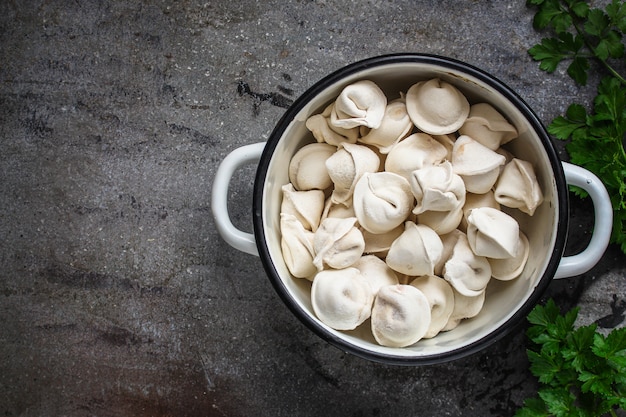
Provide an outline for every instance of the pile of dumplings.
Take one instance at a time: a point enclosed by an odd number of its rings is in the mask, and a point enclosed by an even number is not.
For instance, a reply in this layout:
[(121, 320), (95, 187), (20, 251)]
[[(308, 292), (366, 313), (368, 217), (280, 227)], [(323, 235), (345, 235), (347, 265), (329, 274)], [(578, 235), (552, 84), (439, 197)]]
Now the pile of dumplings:
[(283, 186), (280, 220), (282, 255), (293, 277), (310, 280), (312, 307), (319, 320), (335, 330), (353, 330), (369, 320), (373, 337), (381, 346), (404, 347), (454, 328), (464, 319), (476, 316), (483, 307), (486, 287), (491, 279), (512, 280), (521, 274), (529, 255), (529, 244), (516, 219), (502, 210), (503, 206), (532, 216), (544, 199), (532, 165), (500, 147), (518, 136), (516, 128), (488, 103), (471, 104), (456, 86), (435, 78), (417, 82), (391, 102), (373, 81), (363, 80), (346, 86), (337, 98), (320, 113), (307, 118), (306, 126), (316, 141), (303, 146), (290, 160), (289, 183)]

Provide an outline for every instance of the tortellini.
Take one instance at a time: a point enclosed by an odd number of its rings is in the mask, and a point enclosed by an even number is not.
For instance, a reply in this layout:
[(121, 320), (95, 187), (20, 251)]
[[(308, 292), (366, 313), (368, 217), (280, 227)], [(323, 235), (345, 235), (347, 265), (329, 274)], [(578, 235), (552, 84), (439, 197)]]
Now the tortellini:
[(357, 182), (366, 173), (377, 172), (379, 168), (380, 162), (379, 158), (374, 151), (365, 146), (361, 145), (345, 143), (341, 145), (337, 151), (326, 160), (326, 167), (329, 175), (334, 185), (331, 197), (332, 203), (339, 203), (348, 206)]
[(328, 173), (326, 166), (326, 160), (336, 152), (336, 147), (325, 143), (312, 143), (305, 146), (298, 150), (291, 160), (289, 165), (288, 172), (290, 182), (296, 190), (305, 191), (314, 189), (323, 190), (328, 188), (332, 185), (332, 181)]
[(388, 232), (403, 223), (411, 211), (413, 204), (413, 198), (408, 182), (402, 177), (396, 174), (388, 172), (365, 173), (357, 184), (354, 191), (353, 205), (356, 216), (362, 228), (372, 233), (379, 234)]
[(529, 162), (515, 158), (506, 165), (501, 173), (494, 191), (496, 201), (505, 206), (517, 209), (532, 216), (537, 207), (543, 202), (543, 195), (537, 181), (534, 169)]
[(437, 78), (418, 82), (409, 88), (406, 97), (408, 113), (417, 128), (424, 132), (434, 135), (443, 135), (455, 132), (463, 125), (470, 112), (470, 105), (466, 97), (453, 85)]
[(454, 292), (452, 287), (445, 280), (433, 275), (426, 275), (417, 278), (408, 284), (418, 289), (425, 295), (429, 303), (431, 311), (431, 319), (429, 327), (423, 337), (428, 338), (435, 337), (447, 324), (454, 310)]
[(312, 306), (315, 313), (325, 324), (337, 330), (352, 330), (369, 318), (372, 310), (373, 294), (370, 285), (360, 277), (360, 271), (354, 267), (340, 270), (327, 270), (318, 272), (313, 281), (311, 292)]
[(486, 147), (468, 136), (462, 135), (455, 142), (452, 152), (452, 164), (454, 168), (454, 172), (458, 174), (463, 178), (467, 192), (483, 194), (491, 190), (497, 180), (500, 173), (500, 167), (504, 165), (506, 161), (506, 157)]
[(503, 146), (518, 137), (517, 129), (490, 103), (470, 103), (460, 90), (443, 79), (418, 80), (397, 98), (389, 98), (373, 81), (361, 80), (349, 85), (318, 114), (310, 116), (304, 123), (311, 133), (311, 143), (297, 151), (289, 165), (289, 184), (284, 185), (280, 217), (284, 263), (293, 276), (311, 281), (311, 299), (314, 313), (321, 322), (337, 331), (352, 330), (368, 322), (374, 339), (383, 346), (405, 347), (457, 327), (466, 319), (481, 314), (490, 280), (509, 281), (521, 276), (530, 255), (529, 240), (511, 212), (517, 210), (524, 216), (532, 216), (544, 200), (540, 183), (531, 163), (518, 158)]
[(392, 347), (403, 347), (412, 345), (425, 336), (429, 328), (431, 320), (431, 308), (428, 300), (424, 293), (415, 287), (408, 285), (399, 284), (381, 287), (374, 301), (371, 313), (371, 327), (374, 337), (380, 345)]
[(483, 145), (494, 151), (498, 149), (502, 145), (516, 138), (518, 134), (517, 129), (504, 118), (494, 107), (487, 103), (477, 103), (470, 107), (469, 115), (458, 131), (463, 135), (470, 136)]
[(387, 98), (383, 91), (373, 82), (368, 80), (362, 80), (349, 85), (345, 87), (337, 98), (331, 111), (330, 118), (331, 124), (336, 127), (348, 129), (360, 126), (364, 126), (375, 129), (381, 126), (387, 104)]
[(386, 260), (387, 264), (394, 270), (400, 273), (410, 276), (433, 275), (435, 266), (442, 256), (443, 249), (443, 245), (439, 236), (435, 231), (428, 226), (407, 221), (405, 224), (405, 230), (392, 244), (387, 255)]
[(406, 102), (402, 99), (397, 99), (387, 105), (384, 116), (379, 127), (375, 129), (360, 128), (363, 134), (359, 139), (359, 142), (367, 145), (371, 145), (377, 148), (381, 154), (387, 154), (394, 145), (406, 137), (412, 129), (413, 125), (408, 115), (406, 108)]
[(364, 250), (365, 244), (361, 231), (355, 227), (356, 222), (356, 218), (328, 218), (323, 221), (313, 237), (313, 246), (315, 253), (313, 263), (320, 271), (328, 267), (338, 269), (346, 268), (354, 264), (362, 255)]

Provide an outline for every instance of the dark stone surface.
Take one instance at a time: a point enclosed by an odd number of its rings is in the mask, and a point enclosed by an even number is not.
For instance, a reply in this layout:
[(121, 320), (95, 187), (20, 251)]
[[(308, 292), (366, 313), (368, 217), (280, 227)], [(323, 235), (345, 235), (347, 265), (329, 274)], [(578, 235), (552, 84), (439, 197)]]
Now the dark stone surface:
[[(395, 415), (446, 416), (509, 416), (536, 387), (525, 356), (523, 327), (477, 355), (447, 364), (416, 368), (379, 365), (345, 354), (314, 336), (290, 314), (274, 292), (257, 258), (235, 251), (220, 239), (211, 216), (210, 191), (216, 168), (225, 155), (237, 147), (265, 140), (289, 103), (327, 73), (360, 59), (390, 52), (427, 52), (458, 58), (490, 72), (519, 92), (545, 123), (562, 112), (570, 102), (588, 100), (594, 89), (577, 87), (560, 72), (550, 77), (540, 71), (525, 51), (542, 37), (531, 28), (532, 11), (521, 1), (265, 1), (82, 1), (60, 2), (0, 1), (0, 376), (0, 414), (4, 416), (310, 416), (329, 415), (361, 417)], [(623, 325), (625, 256), (612, 247), (597, 267), (578, 278), (553, 282), (546, 296), (554, 296), (564, 308), (582, 303), (588, 321), (602, 319), (614, 326)], [(231, 215), (237, 226), (250, 231), (253, 166), (239, 171), (232, 182)], [(570, 245), (572, 252), (583, 247), (592, 223), (590, 206), (577, 204), (572, 216)]]

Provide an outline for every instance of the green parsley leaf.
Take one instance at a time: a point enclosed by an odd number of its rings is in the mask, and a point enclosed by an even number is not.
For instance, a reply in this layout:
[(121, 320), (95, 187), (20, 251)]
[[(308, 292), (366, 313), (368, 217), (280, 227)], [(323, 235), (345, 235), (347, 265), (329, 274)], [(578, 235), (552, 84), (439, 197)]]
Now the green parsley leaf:
[(626, 4), (617, 0), (613, 0), (611, 4), (607, 5), (606, 10), (608, 16), (611, 22), (611, 25), (614, 26), (623, 33), (626, 33)]
[(576, 409), (575, 401), (576, 397), (565, 387), (558, 387), (556, 388), (549, 388), (541, 389), (537, 392), (539, 396), (546, 404), (549, 412), (556, 417), (567, 417), (571, 416), (571, 411)]
[(586, 71), (589, 65), (585, 63), (586, 58), (577, 56), (584, 43), (582, 36), (574, 36), (569, 33), (560, 33), (557, 38), (545, 38), (538, 44), (528, 50), (533, 59), (540, 62), (540, 68), (545, 71), (550, 73), (555, 71), (561, 61), (571, 58), (575, 60), (579, 58), (577, 62), (569, 65), (573, 68), (567, 72), (571, 71), (577, 79), (584, 79), (586, 82)]
[(625, 48), (624, 47), (621, 36), (618, 32), (614, 31), (609, 31), (599, 42), (595, 48), (595, 52), (598, 57), (603, 60), (606, 60), (610, 58), (619, 58), (623, 56)]
[(534, 27), (539, 30), (551, 27), (558, 33), (566, 32), (572, 23), (572, 19), (564, 7), (562, 7), (559, 0), (546, 0), (541, 2), (539, 11), (535, 15), (533, 22)]
[(580, 18), (585, 18), (587, 15), (590, 9), (589, 10), (589, 5), (584, 1), (574, 1), (569, 4), (569, 7), (575, 15), (576, 16)]
[(533, 398), (529, 398), (524, 401), (524, 407), (518, 409), (514, 417), (549, 417), (550, 415), (547, 409), (546, 403), (541, 398), (535, 397)]
[(587, 17), (587, 21), (584, 26), (585, 31), (589, 34), (593, 36), (601, 37), (603, 33), (609, 26), (609, 17), (600, 9), (593, 9), (588, 12)]
[(548, 132), (558, 138), (564, 140), (569, 139), (578, 129), (582, 129), (586, 127), (587, 116), (584, 107), (578, 104), (573, 104), (568, 107), (565, 117), (560, 116), (553, 120), (553, 121), (548, 127)]
[[(571, 162), (587, 169), (594, 173), (602, 180), (610, 196), (614, 214), (613, 227), (611, 241), (619, 245), (626, 254), (626, 153), (624, 149), (624, 138), (626, 134), (626, 86), (616, 78), (608, 76), (602, 79), (598, 86), (597, 95), (594, 101), (592, 110), (588, 113), (581, 104), (573, 104), (569, 106), (565, 115), (555, 118), (548, 128), (548, 132), (559, 139), (569, 141), (566, 146)], [(574, 189), (576, 193), (582, 197), (586, 196), (585, 192), (580, 189)]]
[(573, 79), (580, 85), (586, 85), (587, 81), (587, 71), (589, 70), (590, 66), (587, 58), (575, 56), (572, 61), (568, 67), (567, 70), (568, 75)]
[(599, 333), (595, 324), (573, 328), (579, 309), (575, 307), (563, 315), (551, 298), (544, 306), (538, 305), (529, 313), (528, 320), (531, 325), (526, 334), (533, 335), (532, 344), (527, 351), (531, 371), (539, 380), (538, 396), (525, 399), (523, 407), (517, 410), (515, 417), (578, 416), (603, 416), (608, 414), (615, 415), (613, 411), (618, 408), (626, 410), (626, 328), (614, 329), (606, 337)]

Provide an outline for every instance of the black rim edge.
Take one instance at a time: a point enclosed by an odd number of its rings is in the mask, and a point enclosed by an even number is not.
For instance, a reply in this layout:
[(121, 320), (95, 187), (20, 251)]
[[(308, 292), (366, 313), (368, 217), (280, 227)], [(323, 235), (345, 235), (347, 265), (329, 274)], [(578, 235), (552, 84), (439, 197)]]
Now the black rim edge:
[[(324, 340), (343, 351), (374, 362), (395, 365), (427, 365), (456, 360), (469, 356), (497, 342), (512, 331), (520, 321), (524, 319), (548, 287), (561, 259), (566, 241), (568, 224), (568, 200), (567, 185), (560, 160), (545, 128), (535, 113), (519, 95), (494, 76), (467, 63), (451, 58), (431, 54), (409, 53), (376, 56), (352, 63), (337, 70), (321, 79), (303, 93), (287, 110), (278, 122), (264, 148), (256, 173), (253, 194), (253, 229), (262, 264), (274, 289), (293, 314), (312, 331)], [(364, 69), (403, 62), (426, 63), (465, 72), (494, 89), (511, 101), (526, 117), (538, 135), (548, 155), (558, 190), (565, 190), (557, 195), (559, 205), (557, 227), (557, 234), (553, 250), (544, 275), (540, 279), (528, 300), (502, 325), (484, 337), (462, 348), (439, 354), (406, 357), (384, 354), (359, 348), (329, 333), (299, 308), (287, 294), (287, 289), (279, 277), (265, 242), (262, 214), (263, 185), (266, 179), (269, 162), (280, 138), (291, 120), (307, 104), (310, 99), (332, 84), (347, 76)]]

